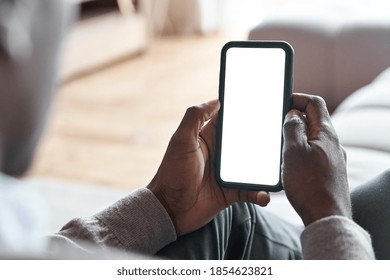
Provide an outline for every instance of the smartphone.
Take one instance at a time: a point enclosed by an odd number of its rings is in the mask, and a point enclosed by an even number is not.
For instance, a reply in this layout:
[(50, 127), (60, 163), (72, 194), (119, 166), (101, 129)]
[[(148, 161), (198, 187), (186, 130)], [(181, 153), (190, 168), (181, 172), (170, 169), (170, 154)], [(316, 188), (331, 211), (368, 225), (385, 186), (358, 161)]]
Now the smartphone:
[(218, 117), (216, 152), (216, 179), (219, 185), (223, 187), (251, 190), (261, 190), (275, 192), (283, 189), (281, 181), (281, 165), (283, 140), (282, 131), (285, 114), (291, 109), (292, 103), (291, 99), (293, 70), (293, 61), (294, 51), (289, 43), (282, 41), (233, 41), (224, 45), (221, 52), (219, 91), (219, 98), (221, 105)]

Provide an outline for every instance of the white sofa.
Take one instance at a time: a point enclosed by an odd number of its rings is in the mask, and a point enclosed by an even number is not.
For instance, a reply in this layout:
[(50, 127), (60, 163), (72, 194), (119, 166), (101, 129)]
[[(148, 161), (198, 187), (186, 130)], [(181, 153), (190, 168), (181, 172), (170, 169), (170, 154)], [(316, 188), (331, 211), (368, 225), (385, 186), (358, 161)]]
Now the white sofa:
[(249, 40), (261, 40), (276, 39), (285, 40), (291, 43), (295, 50), (294, 91), (320, 95), (325, 99), (332, 115), (333, 121), (342, 143), (347, 150), (350, 185), (353, 187), (366, 181), (390, 166), (390, 70), (386, 71), (377, 78), (380, 73), (390, 66), (390, 18), (387, 14), (387, 8), (382, 14), (380, 7), (374, 6), (374, 12), (367, 7), (358, 5), (351, 7), (340, 4), (326, 4), (317, 6), (301, 7), (291, 7), (273, 12), (249, 33)]
[(382, 71), (390, 65), (390, 19), (387, 8), (373, 4), (369, 6), (354, 4), (346, 4), (350, 1), (330, 4), (327, 2), (323, 4), (288, 7), (270, 12), (257, 27), (250, 31), (249, 39), (278, 39), (285, 40), (291, 43), (295, 50), (295, 91), (315, 93), (322, 96), (326, 99), (329, 108), (332, 112), (342, 100), (356, 90), (369, 83)]
[(337, 108), (332, 116), (332, 120), (338, 134), (341, 142), (347, 152), (348, 160), (348, 173), (351, 189), (363, 183), (385, 170), (390, 168), (390, 68), (388, 68), (369, 84), (356, 91), (344, 100)]

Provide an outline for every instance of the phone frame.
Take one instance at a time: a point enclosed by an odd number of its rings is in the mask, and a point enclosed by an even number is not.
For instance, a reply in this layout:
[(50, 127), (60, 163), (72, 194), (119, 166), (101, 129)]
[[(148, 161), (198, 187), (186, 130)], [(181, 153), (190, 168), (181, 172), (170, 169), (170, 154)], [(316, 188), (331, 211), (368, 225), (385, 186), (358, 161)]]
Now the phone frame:
[[(221, 51), (219, 86), (219, 98), (221, 105), (218, 115), (218, 120), (216, 138), (215, 174), (217, 183), (222, 187), (247, 190), (261, 190), (271, 192), (277, 192), (282, 190), (283, 188), (281, 180), (281, 168), (282, 158), (283, 140), (282, 129), (285, 116), (292, 107), (293, 68), (294, 62), (294, 51), (291, 45), (285, 41), (270, 41), (230, 41), (224, 45)], [(225, 81), (226, 65), (226, 53), (231, 48), (276, 48), (283, 49), (286, 55), (285, 60), (283, 106), (283, 110), (282, 122), (280, 127), (281, 135), (280, 168), (278, 184), (274, 185), (267, 185), (237, 182), (228, 182), (223, 180), (220, 175), (221, 167), (222, 134), (223, 126)]]

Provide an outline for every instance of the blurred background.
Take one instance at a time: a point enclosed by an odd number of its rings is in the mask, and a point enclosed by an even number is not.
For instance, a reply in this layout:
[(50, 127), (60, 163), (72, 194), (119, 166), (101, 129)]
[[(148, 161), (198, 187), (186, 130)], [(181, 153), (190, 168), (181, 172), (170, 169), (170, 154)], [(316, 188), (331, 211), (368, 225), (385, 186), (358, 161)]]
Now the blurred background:
[[(264, 39), (288, 40), (296, 50), (295, 90), (322, 95), (328, 103), (329, 110), (332, 114), (344, 99), (370, 82), (390, 65), (390, 11), (386, 0), (348, 0), (340, 1), (300, 0), (71, 0), (77, 2), (80, 12), (66, 39), (61, 59), (59, 83), (51, 118), (31, 171), (28, 176), (28, 181), (42, 190), (55, 210), (53, 230), (74, 216), (90, 214), (134, 189), (146, 186), (155, 174), (171, 137), (178, 125), (187, 107), (218, 98), (219, 58), (221, 47), (229, 40)], [(350, 181), (355, 185), (376, 174), (386, 166), (390, 166), (389, 158), (390, 147), (376, 149), (385, 152), (370, 160), (351, 149)], [(346, 136), (341, 133), (351, 128), (352, 119), (347, 125), (339, 125), (342, 140), (356, 148), (356, 134), (350, 133)], [(382, 131), (390, 131), (389, 123), (378, 128)], [(370, 147), (371, 142), (360, 146)], [(278, 207), (279, 214), (285, 215)]]
[(156, 172), (169, 140), (179, 123), (187, 107), (218, 98), (219, 53), (223, 44), (230, 40), (247, 39), (250, 28), (260, 22), (266, 9), (275, 7), (289, 1), (255, 0), (121, 0), (80, 1), (80, 15), (66, 39), (61, 66), (60, 82), (51, 121), (36, 158), (30, 177), (45, 177), (129, 189), (146, 186)]

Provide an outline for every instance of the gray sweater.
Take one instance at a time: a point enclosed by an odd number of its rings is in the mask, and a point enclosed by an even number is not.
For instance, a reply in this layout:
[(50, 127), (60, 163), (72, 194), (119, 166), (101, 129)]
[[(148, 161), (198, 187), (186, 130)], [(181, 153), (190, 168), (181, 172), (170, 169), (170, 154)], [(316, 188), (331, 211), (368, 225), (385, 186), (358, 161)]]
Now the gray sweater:
[[(131, 252), (136, 252), (148, 255), (152, 255), (177, 238), (175, 230), (168, 214), (155, 196), (147, 189), (139, 189), (103, 211), (91, 217), (75, 219), (71, 221), (58, 233), (52, 238), (57, 241), (75, 245), (81, 240), (91, 242)], [(371, 259), (375, 258), (369, 234), (358, 225), (351, 220), (340, 216), (332, 216), (317, 221), (308, 226), (301, 235), (303, 259)]]

